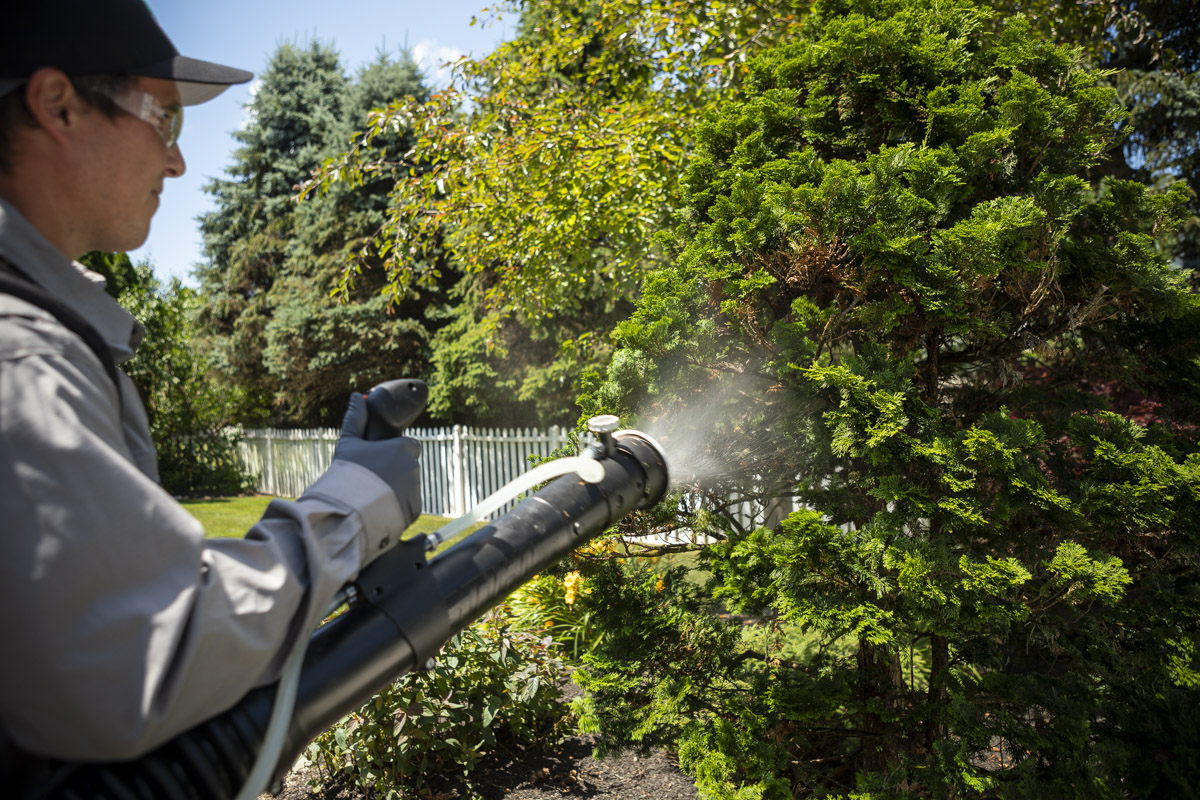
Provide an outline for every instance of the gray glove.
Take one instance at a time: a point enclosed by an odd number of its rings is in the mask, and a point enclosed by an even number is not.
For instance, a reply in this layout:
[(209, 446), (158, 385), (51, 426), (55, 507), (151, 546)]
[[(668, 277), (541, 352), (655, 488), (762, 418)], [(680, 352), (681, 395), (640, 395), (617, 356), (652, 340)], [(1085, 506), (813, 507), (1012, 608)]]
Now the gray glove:
[(352, 393), (334, 454), (334, 459), (356, 463), (371, 470), (391, 487), (404, 512), (406, 528), (421, 514), (422, 507), (418, 458), (421, 454), (421, 444), (414, 439), (402, 436), (370, 441), (363, 438), (367, 426), (368, 410), (365, 396), (360, 393)]

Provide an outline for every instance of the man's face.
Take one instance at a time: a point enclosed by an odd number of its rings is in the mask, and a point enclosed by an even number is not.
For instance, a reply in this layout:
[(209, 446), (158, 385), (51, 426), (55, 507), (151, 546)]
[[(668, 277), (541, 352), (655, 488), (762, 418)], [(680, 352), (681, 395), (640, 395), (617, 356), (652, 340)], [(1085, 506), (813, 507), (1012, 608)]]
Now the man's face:
[[(87, 121), (90, 127), (86, 152), (80, 163), (86, 201), (78, 222), (84, 229), (80, 231), (92, 249), (122, 252), (138, 248), (147, 238), (151, 219), (158, 207), (165, 177), (182, 176), (185, 166), (178, 144), (168, 150), (154, 125), (123, 111), (111, 119), (95, 109), (89, 109)], [(179, 94), (173, 80), (137, 78), (135, 88), (153, 95), (164, 106), (179, 102)]]

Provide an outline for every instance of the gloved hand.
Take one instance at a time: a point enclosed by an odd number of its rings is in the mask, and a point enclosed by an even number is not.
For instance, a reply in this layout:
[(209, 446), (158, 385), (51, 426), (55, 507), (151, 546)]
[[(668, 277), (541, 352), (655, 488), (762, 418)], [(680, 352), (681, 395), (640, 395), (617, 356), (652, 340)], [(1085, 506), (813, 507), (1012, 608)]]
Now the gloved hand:
[(333, 459), (356, 463), (371, 470), (391, 487), (405, 513), (405, 525), (412, 523), (421, 514), (420, 470), (418, 462), (421, 452), (420, 443), (410, 437), (399, 436), (371, 441), (363, 439), (368, 419), (368, 409), (365, 395), (353, 392), (344, 418), (339, 440), (335, 446)]

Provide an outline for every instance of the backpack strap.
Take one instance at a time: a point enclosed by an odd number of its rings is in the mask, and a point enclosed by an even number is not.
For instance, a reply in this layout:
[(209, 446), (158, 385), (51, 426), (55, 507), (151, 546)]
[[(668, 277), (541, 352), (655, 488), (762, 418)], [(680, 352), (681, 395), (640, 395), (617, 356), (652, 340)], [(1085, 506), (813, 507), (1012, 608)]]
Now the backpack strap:
[(116, 390), (119, 404), (123, 404), (121, 385), (118, 368), (110, 350), (98, 331), (78, 313), (44, 290), (11, 263), (0, 258), (0, 266), (7, 268), (8, 274), (0, 269), (0, 292), (19, 298), (50, 313), (65, 327), (77, 335), (92, 350), (103, 366)]

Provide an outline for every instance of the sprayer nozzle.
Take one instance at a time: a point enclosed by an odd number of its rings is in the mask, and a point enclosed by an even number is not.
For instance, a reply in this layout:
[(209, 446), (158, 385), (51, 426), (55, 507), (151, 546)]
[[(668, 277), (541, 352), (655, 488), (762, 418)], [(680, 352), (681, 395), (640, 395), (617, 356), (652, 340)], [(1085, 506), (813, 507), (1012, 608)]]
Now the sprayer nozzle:
[(607, 433), (611, 433), (618, 429), (619, 419), (616, 415), (599, 415), (588, 420), (588, 427), (590, 431), (596, 434)]
[(616, 446), (612, 436), (619, 426), (619, 418), (614, 415), (601, 415), (589, 419), (588, 424), (589, 431), (596, 435), (600, 453), (606, 457), (614, 457), (616, 452)]

